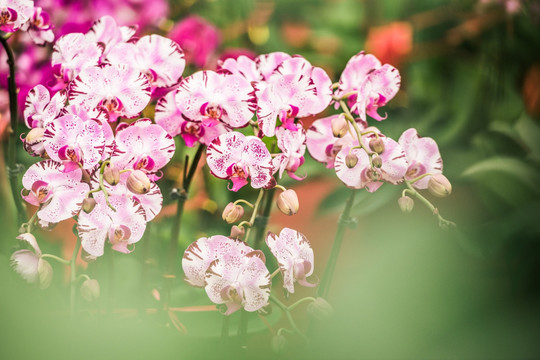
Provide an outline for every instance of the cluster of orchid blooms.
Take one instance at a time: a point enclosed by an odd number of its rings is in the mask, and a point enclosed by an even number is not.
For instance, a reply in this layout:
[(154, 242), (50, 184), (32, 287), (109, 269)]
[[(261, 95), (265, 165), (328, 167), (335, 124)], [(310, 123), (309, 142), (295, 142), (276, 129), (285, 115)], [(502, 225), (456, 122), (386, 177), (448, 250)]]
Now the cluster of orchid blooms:
[[(161, 210), (163, 197), (156, 182), (175, 151), (174, 137), (179, 135), (187, 146), (206, 146), (206, 162), (213, 176), (231, 181), (228, 189), (235, 192), (247, 185), (261, 192), (278, 187), (277, 207), (290, 216), (298, 211), (299, 201), (294, 190), (276, 184), (286, 174), (297, 181), (306, 178), (296, 173), (304, 162), (306, 148), (314, 159), (335, 170), (338, 177), (347, 187), (374, 192), (384, 183), (408, 185), (398, 203), (405, 212), (412, 209), (412, 195), (425, 200), (416, 190), (428, 189), (437, 196), (449, 195), (451, 185), (442, 174), (442, 160), (434, 139), (419, 137), (415, 129), (406, 130), (396, 142), (368, 124), (368, 116), (379, 121), (385, 119), (378, 112), (399, 90), (401, 78), (397, 69), (381, 62), (372, 55), (361, 52), (350, 59), (335, 85), (323, 69), (311, 65), (304, 57), (277, 52), (261, 55), (254, 59), (244, 56), (223, 60), (216, 71), (205, 70), (183, 77), (185, 62), (183, 51), (177, 43), (160, 35), (148, 35), (136, 38), (136, 27), (118, 26), (113, 17), (105, 16), (96, 21), (88, 32), (66, 34), (55, 41), (51, 61), (55, 77), (47, 86), (36, 85), (25, 98), (24, 119), (29, 131), (22, 140), (28, 153), (43, 159), (29, 167), (22, 179), (24, 200), (38, 208), (31, 220), (23, 226), (19, 238), (28, 242), (34, 250), (18, 250), (12, 257), (14, 268), (27, 280), (47, 287), (52, 272), (31, 233), (35, 227), (48, 228), (63, 220), (75, 217), (81, 245), (89, 258), (102, 256), (107, 242), (118, 252), (129, 253), (143, 236), (146, 226)], [(272, 275), (266, 266), (264, 254), (248, 241), (253, 221), (241, 221), (244, 214), (243, 202), (252, 207), (254, 216), (260, 203), (261, 195), (254, 205), (242, 199), (226, 206), (222, 219), (233, 225), (230, 236), (217, 235), (200, 238), (187, 248), (181, 262), (187, 282), (194, 287), (204, 287), (212, 303), (225, 305), (227, 315), (241, 309), (252, 312), (263, 309), (269, 302), (272, 276), (282, 273), (284, 289), (293, 294), (295, 285), (316, 286), (308, 278), (314, 271), (314, 254), (309, 242), (300, 232), (285, 227), (279, 234), (267, 233), (266, 243), (280, 266)], [(1, 29), (13, 31), (32, 19), (33, 29), (40, 28), (40, 22), (32, 17), (30, 1), (0, 1)], [(304, 129), (301, 118), (319, 114), (331, 105), (341, 109), (338, 114), (316, 120), (309, 129)], [(155, 107), (154, 120), (140, 117), (153, 103)], [(312, 301), (321, 306), (319, 298)]]

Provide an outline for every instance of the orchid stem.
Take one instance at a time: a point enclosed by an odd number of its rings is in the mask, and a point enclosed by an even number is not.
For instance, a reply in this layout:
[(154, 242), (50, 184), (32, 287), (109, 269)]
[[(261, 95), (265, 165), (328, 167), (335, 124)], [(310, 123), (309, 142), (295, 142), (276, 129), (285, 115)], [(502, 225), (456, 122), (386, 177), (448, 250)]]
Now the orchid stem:
[(70, 294), (70, 306), (72, 320), (74, 318), (75, 314), (76, 292), (76, 284), (77, 280), (76, 273), (76, 260), (81, 244), (77, 236), (76, 242), (73, 253), (71, 258), (70, 267), (71, 265), (70, 271), (71, 275)]
[(62, 264), (67, 266), (71, 266), (72, 263), (69, 261), (59, 257), (52, 254), (43, 254), (42, 253), (41, 258), (49, 258), (54, 260)]
[(7, 41), (7, 39), (0, 35), (0, 41), (7, 55), (7, 63), (9, 67), (8, 86), (9, 99), (10, 117), (10, 128), (8, 141), (7, 168), (12, 196), (16, 207), (18, 223), (23, 223), (25, 218), (25, 209), (20, 196), (18, 185), (18, 179), (19, 167), (17, 163), (16, 154), (18, 114), (18, 107), (17, 90), (15, 78), (15, 61), (13, 52)]
[(291, 326), (294, 330), (304, 341), (309, 342), (309, 340), (305, 334), (301, 331), (300, 331), (295, 322), (290, 312), (290, 309), (284, 304), (282, 302), (272, 295), (270, 295), (270, 300), (274, 302), (286, 315)]
[[(169, 247), (169, 254), (166, 268), (164, 301), (164, 310), (169, 309), (171, 286), (175, 276), (172, 276), (178, 260), (178, 256), (179, 238), (184, 207), (193, 178), (199, 162), (205, 147), (202, 143), (198, 148), (189, 166), (189, 170), (183, 175), (182, 188), (179, 192), (176, 215), (174, 220)], [(187, 170), (187, 159), (185, 167)]]
[(433, 204), (417, 191), (412, 187), (411, 182), (405, 180), (404, 182), (407, 187), (403, 193), (407, 192), (411, 195), (414, 196), (428, 208), (438, 219), (439, 227), (446, 228), (450, 226), (457, 226), (454, 222), (444, 219), (440, 214), (438, 209)]
[(338, 227), (333, 245), (332, 246), (331, 253), (319, 287), (317, 291), (318, 296), (325, 298), (327, 297), (329, 288), (333, 275), (343, 240), (347, 223), (351, 221), (350, 213), (353, 205), (356, 193), (356, 189), (352, 189), (349, 197), (346, 203), (345, 208), (339, 219)]

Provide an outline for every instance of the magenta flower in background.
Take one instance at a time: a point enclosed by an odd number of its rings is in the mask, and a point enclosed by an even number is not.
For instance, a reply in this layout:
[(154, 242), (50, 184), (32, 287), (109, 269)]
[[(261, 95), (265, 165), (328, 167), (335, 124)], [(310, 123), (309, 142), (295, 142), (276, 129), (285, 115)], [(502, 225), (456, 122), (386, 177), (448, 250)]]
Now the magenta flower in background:
[(277, 260), (279, 265), (279, 268), (283, 276), (283, 286), (290, 293), (294, 293), (294, 283), (297, 282), (302, 286), (313, 287), (317, 285), (309, 283), (306, 278), (313, 274), (314, 264), (314, 254), (310, 244), (304, 235), (290, 228), (282, 228), (279, 236), (269, 231), (266, 238), (266, 242), (270, 250)]
[(178, 43), (185, 53), (186, 61), (195, 65), (200, 68), (204, 68), (211, 56), (219, 46), (221, 42), (219, 31), (213, 24), (198, 16), (190, 16), (185, 18), (172, 29), (168, 35), (168, 37)]
[(78, 231), (83, 249), (89, 254), (96, 257), (103, 255), (105, 242), (108, 240), (111, 244), (114, 250), (125, 253), (130, 253), (131, 251), (128, 246), (137, 242), (141, 239), (146, 228), (146, 224), (145, 213), (141, 205), (134, 200), (126, 196), (113, 195), (109, 196), (109, 201), (114, 210), (106, 204), (105, 195), (101, 192), (97, 192), (93, 195), (97, 203), (94, 209), (89, 213), (82, 211), (79, 216), (78, 221)]
[(341, 97), (347, 94), (353, 93), (355, 94), (348, 97), (348, 102), (352, 112), (358, 114), (361, 119), (366, 121), (366, 114), (379, 121), (383, 120), (387, 117), (382, 117), (377, 113), (378, 108), (383, 106), (396, 95), (400, 87), (401, 81), (401, 77), (398, 70), (394, 67), (388, 64), (382, 65), (376, 57), (362, 51), (350, 59), (345, 68), (339, 80), (339, 87), (335, 95)]
[(68, 172), (62, 170), (63, 166), (61, 163), (50, 160), (45, 160), (34, 164), (27, 170), (22, 179), (23, 188), (22, 196), (28, 203), (41, 208), (36, 212), (41, 224), (44, 227), (50, 224), (54, 224), (77, 215), (81, 207), (83, 200), (86, 196), (89, 190), (88, 184), (81, 182), (82, 176), (82, 170), (78, 169)]
[[(442, 159), (436, 142), (431, 138), (418, 136), (416, 129), (412, 128), (405, 131), (400, 137), (398, 141), (404, 150), (409, 165), (405, 177), (408, 181), (425, 174), (431, 174), (433, 175), (442, 173)], [(426, 189), (431, 176), (427, 176), (411, 184), (418, 189)]]
[(17, 30), (32, 16), (34, 9), (34, 2), (31, 0), (0, 0), (0, 31), (9, 32), (13, 32)]
[(251, 178), (251, 186), (255, 189), (265, 187), (272, 179), (273, 168), (271, 155), (265, 145), (259, 138), (252, 136), (246, 136), (238, 132), (231, 132), (221, 135), (210, 144), (207, 149), (207, 163), (213, 175), (219, 178), (232, 180), (233, 185), (231, 191), (237, 191), (249, 182), (246, 179)]

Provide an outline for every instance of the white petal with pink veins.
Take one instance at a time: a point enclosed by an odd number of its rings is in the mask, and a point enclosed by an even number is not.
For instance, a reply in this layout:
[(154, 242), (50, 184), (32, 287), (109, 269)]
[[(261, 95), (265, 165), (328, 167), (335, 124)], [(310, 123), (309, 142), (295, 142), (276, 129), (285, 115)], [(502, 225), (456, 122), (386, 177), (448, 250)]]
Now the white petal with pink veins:
[(152, 159), (154, 166), (149, 171), (154, 172), (162, 168), (169, 162), (173, 155), (175, 150), (175, 144), (172, 138), (161, 126), (154, 124), (148, 119), (140, 119), (121, 130), (117, 132), (115, 141), (116, 146), (112, 156), (112, 161), (118, 166), (122, 168), (134, 168), (143, 157), (147, 157)]
[[(284, 279), (284, 286), (290, 293), (294, 293), (294, 282), (299, 282), (305, 286), (315, 286), (306, 281), (306, 277), (312, 275), (314, 267), (314, 254), (310, 244), (304, 235), (290, 228), (283, 228), (278, 236), (270, 232), (267, 234), (266, 242), (270, 250), (277, 260)], [(300, 275), (297, 269), (300, 263), (303, 271)]]
[(207, 163), (212, 173), (216, 176), (223, 179), (228, 177), (227, 170), (231, 165), (241, 160), (245, 144), (245, 135), (238, 132), (229, 132), (218, 137), (207, 147)]
[(150, 82), (152, 86), (159, 87), (168, 87), (172, 86), (178, 82), (183, 72), (185, 65), (184, 55), (182, 50), (177, 43), (167, 38), (155, 34), (141, 37), (136, 43), (122, 43), (118, 44), (112, 48), (106, 58), (112, 63), (119, 64), (128, 64), (137, 69), (151, 78)]
[(243, 242), (239, 240), (230, 238), (220, 235), (216, 235), (208, 238), (201, 238), (191, 244), (185, 251), (182, 261), (182, 266), (185, 276), (186, 281), (193, 286), (201, 287), (205, 286), (205, 275), (211, 263), (217, 259), (222, 257), (227, 253), (232, 252), (242, 254), (247, 254), (253, 250)]
[[(35, 183), (40, 182), (47, 184), (49, 190), (48, 201), (42, 205), (37, 214), (40, 220), (51, 223), (56, 223), (69, 218), (77, 214), (81, 208), (82, 202), (89, 190), (88, 184), (80, 182), (82, 177), (82, 172), (79, 168), (67, 173), (63, 173), (62, 164), (51, 160), (46, 160), (32, 165), (27, 171), (23, 177), (22, 182), (27, 192), (31, 192)], [(27, 196), (23, 196), (28, 202), (34, 203), (29, 199), (32, 195), (32, 192)]]
[(137, 116), (146, 106), (150, 100), (150, 87), (147, 78), (141, 73), (125, 66), (117, 65), (104, 65), (104, 66), (85, 68), (72, 83), (69, 94), (70, 103), (81, 105), (87, 110), (91, 110), (99, 106), (105, 108), (109, 113), (113, 121), (119, 116), (131, 118)]
[(25, 103), (24, 116), (26, 124), (29, 128), (41, 127), (43, 128), (57, 116), (63, 108), (67, 99), (67, 95), (65, 91), (59, 91), (51, 99), (50, 94), (47, 88), (40, 84), (38, 84), (29, 91)]
[(50, 158), (61, 163), (64, 159), (59, 158), (59, 150), (65, 146), (70, 146), (78, 149), (81, 155), (80, 161), (85, 169), (92, 169), (101, 160), (105, 145), (105, 138), (101, 124), (93, 120), (84, 121), (77, 116), (68, 114), (60, 117), (47, 125), (45, 133), (45, 148)]
[(59, 38), (55, 43), (51, 59), (52, 67), (60, 67), (60, 74), (66, 82), (73, 80), (84, 68), (94, 66), (99, 64), (99, 60), (102, 54), (103, 50), (97, 43), (90, 40), (82, 33), (70, 33)]
[[(406, 179), (411, 180), (425, 174), (435, 174), (442, 173), (442, 159), (436, 142), (432, 138), (426, 137), (419, 137), (415, 128), (411, 128), (404, 132), (399, 139), (399, 144), (403, 147), (409, 166), (407, 170)], [(426, 189), (431, 176), (427, 176), (411, 184), (418, 189)]]

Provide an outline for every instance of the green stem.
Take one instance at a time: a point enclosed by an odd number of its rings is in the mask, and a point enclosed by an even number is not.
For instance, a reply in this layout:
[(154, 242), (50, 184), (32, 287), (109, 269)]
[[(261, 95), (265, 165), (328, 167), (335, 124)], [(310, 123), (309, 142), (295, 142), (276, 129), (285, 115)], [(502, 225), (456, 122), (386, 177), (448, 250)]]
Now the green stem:
[(299, 305), (307, 301), (311, 301), (312, 302), (316, 300), (315, 298), (311, 297), (306, 297), (297, 301), (288, 307), (289, 311), (291, 311)]
[(339, 219), (338, 227), (333, 245), (332, 246), (331, 253), (319, 287), (317, 291), (318, 296), (326, 298), (336, 265), (347, 224), (351, 219), (350, 214), (356, 193), (356, 189), (352, 189), (349, 197), (346, 203), (345, 208)]
[(66, 260), (57, 256), (50, 254), (43, 254), (42, 253), (41, 258), (49, 258), (57, 261), (58, 262), (67, 266), (71, 266), (71, 261)]
[(339, 102), (341, 107), (344, 112), (346, 119), (352, 124), (357, 136), (359, 144), (366, 152), (369, 156), (370, 160), (370, 165), (371, 163), (371, 158), (374, 153), (363, 144), (362, 137), (362, 133), (358, 126), (358, 125), (355, 120), (347, 106), (343, 100), (342, 100), (340, 101)]
[(404, 182), (408, 188), (403, 191), (406, 191), (413, 196), (414, 196), (428, 208), (433, 214), (433, 215), (437, 216), (440, 227), (446, 228), (450, 226), (455, 226), (457, 225), (453, 222), (445, 219), (440, 215), (439, 211), (433, 204), (417, 191), (414, 189), (409, 181), (405, 180)]
[(264, 189), (260, 189), (256, 202), (255, 202), (251, 218), (250, 217), (249, 223), (252, 225), (246, 230), (245, 242), (249, 244), (248, 240), (249, 240), (251, 232), (252, 229), (254, 224), (261, 201), (264, 194)]
[(13, 52), (7, 41), (7, 39), (0, 35), (0, 41), (7, 55), (7, 63), (9, 67), (8, 86), (9, 99), (10, 117), (10, 127), (11, 127), (8, 140), (7, 167), (12, 196), (16, 207), (18, 223), (23, 223), (25, 218), (26, 218), (24, 206), (20, 194), (18, 184), (18, 175), (19, 169), (16, 158), (17, 148), (16, 150), (17, 143), (18, 107), (17, 90), (15, 78), (15, 61)]
[(247, 205), (252, 208), (254, 208), (254, 205), (247, 201), (243, 199), (239, 199), (235, 201), (234, 204), (235, 205), (240, 204), (238, 203), (243, 203)]
[(71, 317), (74, 318), (75, 313), (76, 291), (76, 284), (77, 280), (76, 273), (76, 260), (81, 244), (78, 238), (77, 238), (70, 264), (71, 268), (70, 270), (71, 276), (70, 281), (71, 279), (70, 290), (70, 305)]
[[(165, 285), (165, 292), (163, 297), (164, 301), (164, 308), (166, 311), (169, 307), (170, 299), (170, 292), (174, 278), (173, 274), (177, 265), (178, 257), (179, 238), (183, 213), (185, 204), (190, 187), (205, 146), (201, 144), (198, 148), (190, 165), (186, 176), (185, 172), (182, 184), (182, 189), (180, 189), (178, 198), (176, 215), (174, 221), (170, 239), (168, 257), (166, 266)], [(187, 167), (187, 163), (188, 159), (186, 159), (186, 169)]]
[(286, 315), (291, 326), (297, 334), (303, 338), (306, 342), (309, 342), (309, 340), (305, 334), (301, 331), (300, 331), (295, 322), (292, 316), (288, 307), (275, 297), (272, 295), (270, 295), (270, 300), (274, 302), (277, 306), (281, 308), (282, 310)]

